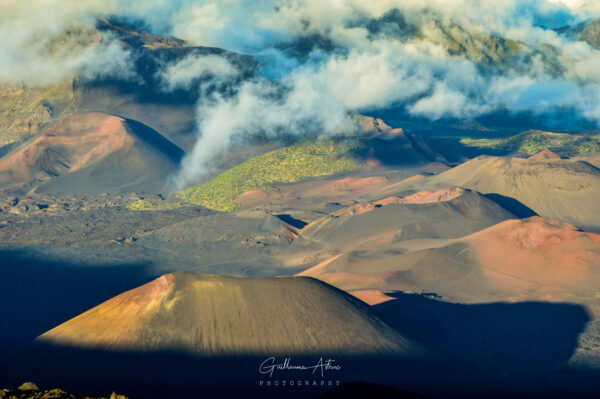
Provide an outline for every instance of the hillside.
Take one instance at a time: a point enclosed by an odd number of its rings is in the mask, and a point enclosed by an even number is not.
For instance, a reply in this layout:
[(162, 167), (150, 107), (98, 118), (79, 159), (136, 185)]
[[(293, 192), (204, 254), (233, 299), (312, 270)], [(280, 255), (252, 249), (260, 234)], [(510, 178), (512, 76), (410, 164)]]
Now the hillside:
[(259, 189), (266, 191), (274, 191), (273, 183), (288, 183), (295, 182), (304, 178), (333, 174), (362, 167), (354, 158), (354, 152), (359, 144), (355, 141), (320, 140), (318, 141), (301, 143), (273, 151), (251, 159), (225, 172), (201, 186), (189, 188), (177, 194), (178, 198), (216, 210), (227, 211), (233, 211), (241, 206), (235, 202), (239, 195), (247, 191)]
[(371, 314), (363, 304), (350, 296), (315, 280), (307, 278), (240, 278), (211, 275), (197, 275), (186, 273), (176, 273), (163, 276), (152, 282), (118, 296), (41, 335), (38, 340), (61, 345), (118, 350), (152, 351), (157, 350), (175, 350), (204, 355), (241, 354), (282, 354), (337, 353), (354, 354), (395, 353), (418, 354), (419, 347), (397, 333)]
[(592, 47), (596, 49), (600, 49), (600, 19), (589, 19), (578, 24), (571, 26), (567, 26), (556, 29), (557, 33), (563, 34), (573, 39), (584, 41)]
[(342, 253), (299, 274), (319, 278), (346, 291), (379, 290), (385, 292), (422, 290), (426, 292), (432, 292), (455, 301), (474, 302), (485, 300), (567, 300), (589, 303), (593, 303), (600, 280), (600, 235), (582, 232), (562, 221), (533, 217), (527, 219), (507, 220), (467, 236), (451, 240), (423, 240), (419, 242), (378, 241), (370, 243), (367, 251)]
[(398, 9), (392, 9), (379, 18), (371, 20), (367, 23), (366, 27), (372, 37), (383, 37), (392, 38), (402, 41), (418, 40), (430, 44), (441, 46), (450, 55), (467, 59), (482, 67), (487, 67), (525, 71), (535, 65), (542, 66), (547, 73), (554, 75), (558, 75), (562, 72), (562, 68), (556, 60), (561, 51), (557, 48), (548, 44), (532, 47), (522, 41), (500, 36), (494, 33), (479, 29), (473, 29), (462, 25), (451, 19), (438, 15), (434, 12), (417, 19), (413, 19)]
[(455, 189), (453, 190), (444, 190), (436, 195), (429, 193), (418, 193), (404, 198), (392, 197), (371, 203), (364, 203), (341, 209), (323, 217), (305, 227), (300, 234), (303, 238), (326, 244), (330, 247), (353, 249), (366, 248), (378, 241), (390, 243), (421, 238), (456, 238), (485, 228), (504, 220), (515, 217), (511, 213), (476, 192)]
[(54, 121), (59, 117), (70, 113), (74, 103), (78, 101), (78, 92), (75, 80), (67, 80), (50, 86), (40, 87), (23, 85), (19, 86), (12, 86), (6, 85), (0, 86), (0, 157), (10, 150), (11, 144), (17, 144), (36, 134), (44, 127)]
[(103, 2), (0, 2), (0, 109), (0, 389), (0, 398), (79, 399), (122, 393), (132, 398), (242, 398), (301, 399), (322, 397), (509, 398), (595, 398), (600, 390), (600, 112), (593, 99), (599, 99), (600, 19), (583, 20), (600, 10), (556, 0), (533, 2), (464, 1), (459, 3), (331, 1), (235, 2), (203, 1)]
[(89, 113), (63, 119), (44, 131), (42, 135), (34, 138), (0, 160), (0, 185), (3, 189), (18, 191), (28, 191), (35, 188), (40, 192), (83, 193), (92, 192), (99, 193), (108, 191), (119, 192), (150, 188), (159, 189), (165, 182), (166, 177), (176, 169), (179, 161), (183, 155), (183, 151), (155, 131), (141, 123), (102, 113)]
[(198, 95), (197, 91), (180, 89), (173, 94), (164, 90), (158, 72), (167, 65), (182, 60), (188, 56), (200, 56), (209, 55), (223, 57), (240, 71), (240, 78), (248, 78), (256, 72), (257, 66), (253, 58), (218, 48), (197, 46), (175, 37), (155, 35), (124, 21), (99, 18), (94, 29), (69, 28), (54, 35), (49, 41), (45, 50), (50, 57), (77, 55), (79, 51), (90, 51), (96, 46), (116, 40), (118, 44), (131, 54), (133, 78), (107, 75), (100, 77), (70, 76), (58, 82), (50, 84), (25, 83), (0, 85), (0, 157), (20, 144), (36, 135), (43, 129), (63, 118), (81, 113), (100, 112), (115, 114), (153, 126), (179, 145), (190, 145), (195, 138), (190, 134), (194, 123), (194, 104)]
[(483, 32), (476, 32), (470, 31), (455, 23), (450, 22), (432, 21), (421, 27), (421, 35), (423, 39), (446, 47), (450, 54), (455, 55), (463, 56), (475, 62), (487, 64), (500, 63), (507, 61), (526, 52), (529, 48), (525, 43), (500, 37), (496, 35)]
[(467, 188), (491, 195), (499, 201), (518, 208), (525, 207), (543, 217), (561, 219), (578, 227), (598, 231), (600, 227), (600, 204), (597, 200), (600, 196), (600, 170), (586, 162), (554, 159), (529, 159), (480, 156), (434, 177), (429, 180), (426, 185), (433, 188), (439, 187), (456, 186)]
[(481, 138), (476, 139), (467, 137), (460, 139), (460, 143), (466, 146), (484, 149), (490, 149), (497, 150), (509, 153), (514, 152), (520, 152), (531, 155), (546, 149), (564, 157), (568, 157), (583, 154), (600, 153), (600, 136), (596, 135), (589, 135), (566, 133), (559, 133), (536, 130), (530, 130), (505, 139)]

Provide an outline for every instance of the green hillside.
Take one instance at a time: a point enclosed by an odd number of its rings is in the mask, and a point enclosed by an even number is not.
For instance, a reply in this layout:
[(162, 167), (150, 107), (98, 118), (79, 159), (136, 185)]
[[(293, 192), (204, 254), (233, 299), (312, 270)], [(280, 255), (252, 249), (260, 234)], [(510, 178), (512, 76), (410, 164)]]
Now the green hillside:
[(356, 140), (320, 140), (296, 144), (289, 147), (278, 149), (251, 159), (227, 171), (206, 183), (196, 187), (191, 187), (177, 194), (177, 198), (213, 209), (223, 211), (232, 211), (240, 207), (234, 201), (239, 195), (248, 190), (259, 189), (270, 191), (274, 190), (273, 183), (289, 183), (298, 181), (304, 178), (328, 175), (359, 168), (361, 164), (354, 159), (354, 152), (360, 146)]
[(519, 151), (528, 154), (534, 154), (542, 150), (547, 149), (552, 151), (562, 156), (571, 156), (581, 154), (600, 153), (600, 135), (587, 135), (549, 132), (537, 130), (530, 130), (506, 139), (464, 138), (460, 140), (461, 144), (471, 147), (484, 148), (513, 152)]
[(559, 33), (564, 34), (573, 39), (587, 42), (590, 46), (596, 49), (600, 49), (600, 19), (590, 19), (575, 25), (563, 27), (555, 30)]
[(437, 21), (432, 21), (421, 28), (421, 38), (443, 46), (447, 48), (450, 54), (463, 56), (477, 63), (485, 63), (502, 62), (510, 58), (524, 53), (530, 50), (527, 45), (521, 42), (504, 38), (484, 32), (476, 32), (470, 31), (457, 24), (449, 22), (444, 23)]

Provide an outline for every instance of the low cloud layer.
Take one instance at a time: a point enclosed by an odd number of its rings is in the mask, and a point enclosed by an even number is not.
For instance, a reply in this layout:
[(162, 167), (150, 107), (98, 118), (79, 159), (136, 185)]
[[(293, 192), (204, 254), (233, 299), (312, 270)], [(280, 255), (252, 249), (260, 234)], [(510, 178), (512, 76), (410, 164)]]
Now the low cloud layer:
[(101, 37), (94, 29), (96, 22), (96, 16), (102, 12), (101, 2), (88, 2), (27, 0), (22, 2), (13, 2), (5, 1), (0, 3), (0, 50), (0, 84), (13, 84), (46, 85), (79, 75), (89, 78), (109, 76), (118, 76), (126, 79), (133, 78), (134, 74), (129, 52), (109, 36)]
[(212, 82), (217, 81), (229, 80), (235, 78), (239, 75), (239, 71), (227, 60), (224, 57), (212, 55), (190, 55), (179, 61), (168, 64), (159, 72), (159, 78), (163, 86), (162, 90), (171, 91), (178, 89), (189, 89), (198, 84), (199, 80), (208, 79)]
[[(154, 33), (178, 36), (198, 45), (219, 47), (255, 56), (262, 68), (258, 76), (241, 80), (242, 72), (227, 59), (218, 55), (192, 55), (164, 65), (157, 73), (160, 91), (190, 90), (199, 92), (197, 119), (198, 140), (176, 180), (179, 188), (201, 179), (233, 141), (252, 135), (326, 134), (351, 126), (350, 113), (396, 108), (413, 117), (435, 120), (443, 118), (471, 118), (498, 110), (541, 114), (568, 109), (577, 117), (600, 122), (600, 52), (591, 45), (554, 28), (577, 24), (600, 15), (598, 2), (582, 0), (511, 0), (500, 2), (490, 0), (422, 1), (383, 0), (369, 3), (358, 0), (324, 2), (316, 0), (260, 1), (227, 0), (219, 1), (109, 1), (29, 0), (10, 5), (0, 5), (0, 34), (11, 39), (0, 42), (0, 83), (48, 84), (73, 75), (93, 77), (105, 74), (134, 79), (130, 52), (108, 36), (66, 46), (53, 45), (67, 29), (93, 30), (98, 16), (143, 20)], [(494, 52), (484, 45), (494, 40), (502, 50)]]

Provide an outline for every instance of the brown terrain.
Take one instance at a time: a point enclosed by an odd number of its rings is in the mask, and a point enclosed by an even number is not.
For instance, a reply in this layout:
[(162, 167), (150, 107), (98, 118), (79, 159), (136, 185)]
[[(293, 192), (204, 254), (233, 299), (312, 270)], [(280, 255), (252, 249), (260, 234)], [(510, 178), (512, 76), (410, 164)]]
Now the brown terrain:
[[(123, 362), (123, 367), (163, 361), (158, 353), (186, 354), (203, 363), (211, 357), (227, 368), (227, 357), (247, 354), (247, 362), (260, 362), (260, 356), (268, 354), (308, 356), (323, 353), (356, 356), (394, 357), (398, 368), (409, 358), (415, 373), (401, 383), (403, 388), (434, 395), (441, 393), (420, 379), (428, 367), (439, 382), (445, 380), (441, 368), (457, 370), (473, 368), (468, 375), (487, 385), (515, 366), (524, 369), (503, 382), (518, 392), (534, 380), (551, 381), (556, 392), (570, 392), (576, 378), (579, 393), (596, 389), (587, 373), (600, 365), (599, 317), (600, 239), (595, 233), (581, 230), (562, 220), (539, 217), (519, 218), (513, 204), (460, 185), (442, 185), (441, 181), (466, 172), (462, 166), (430, 176), (412, 168), (366, 167), (349, 175), (328, 176), (278, 186), (278, 192), (246, 192), (238, 200), (245, 208), (229, 214), (187, 206), (170, 210), (134, 211), (123, 207), (141, 194), (66, 197), (37, 192), (10, 200), (3, 208), (0, 231), (10, 264), (23, 263), (23, 248), (50, 258), (78, 259), (72, 270), (103, 270), (127, 263), (143, 263), (139, 272), (121, 275), (129, 290), (119, 295), (116, 279), (106, 279), (104, 285), (79, 295), (87, 307), (72, 307), (27, 332), (39, 337), (32, 349), (40, 359), (58, 355), (91, 368), (97, 356)], [(512, 173), (532, 180), (528, 162), (541, 171), (556, 166), (561, 172), (574, 165), (574, 179), (596, 178), (592, 165), (566, 160), (525, 160), (490, 158), (494, 161), (467, 171), (477, 176), (495, 176), (496, 170), (519, 165)], [(82, 379), (87, 386), (107, 387), (97, 381), (113, 381), (112, 389), (136, 393), (137, 378), (125, 383), (116, 376), (128, 375), (124, 369), (109, 371), (98, 359), (98, 377)], [(49, 292), (60, 286), (65, 292), (50, 298), (28, 294), (31, 307), (55, 307), (62, 303), (81, 278), (65, 282), (48, 273)], [(21, 272), (13, 268), (5, 281), (24, 278), (37, 267), (56, 269), (59, 276), (64, 268), (28, 254)], [(103, 115), (98, 120), (110, 120), (127, 139), (127, 120)], [(73, 375), (67, 365), (43, 373), (60, 383), (60, 371)], [(6, 313), (10, 322), (19, 320), (19, 307)], [(3, 292), (23, 295), (7, 284)], [(524, 359), (523, 345), (535, 351)], [(81, 163), (81, 171), (98, 162)], [(174, 269), (204, 274), (172, 273)], [(390, 383), (383, 372), (377, 381)], [(19, 361), (13, 370), (27, 369)], [(19, 203), (35, 208), (18, 210)], [(540, 328), (547, 332), (544, 339), (539, 339)], [(453, 374), (451, 380), (461, 381), (461, 376)], [(574, 370), (588, 370), (573, 377)], [(566, 329), (556, 327), (567, 320)], [(560, 178), (551, 184), (561, 187)], [(296, 274), (300, 277), (271, 277)], [(498, 344), (490, 346), (483, 337)], [(532, 308), (539, 317), (531, 318)]]
[(435, 193), (422, 192), (403, 197), (391, 197), (378, 202), (355, 205), (336, 211), (313, 222), (304, 227), (301, 233), (302, 238), (321, 243), (329, 247), (357, 249), (372, 240), (403, 241), (420, 238), (454, 238), (477, 231), (504, 220), (515, 217), (511, 213), (476, 192), (454, 188), (447, 190), (441, 190)]
[(600, 168), (600, 155), (595, 154), (597, 155), (580, 155), (572, 157), (569, 159), (575, 160), (579, 160), (584, 161), (596, 167), (596, 168)]
[(533, 160), (553, 160), (551, 159), (557, 160), (561, 159), (561, 157), (553, 152), (547, 149), (545, 149), (529, 157), (528, 159)]
[(434, 177), (427, 183), (428, 187), (438, 187), (457, 186), (474, 190), (497, 197), (507, 203), (517, 201), (540, 216), (547, 218), (557, 218), (573, 224), (578, 227), (595, 231), (600, 230), (600, 202), (596, 199), (600, 197), (600, 169), (584, 161), (552, 158), (534, 159), (511, 158), (480, 156)]
[[(118, 191), (133, 191), (150, 187), (159, 188), (162, 181), (175, 169), (184, 152), (151, 129), (138, 123), (133, 124), (120, 117), (99, 113), (92, 113), (74, 116), (62, 120), (48, 129), (41, 135), (27, 143), (22, 147), (0, 159), (0, 184), (10, 189), (24, 187), (28, 189), (35, 187), (46, 192), (101, 192), (110, 189)], [(116, 180), (124, 177), (125, 184), (117, 184)]]
[(367, 307), (347, 294), (310, 278), (298, 277), (256, 278), (239, 278), (214, 275), (197, 275), (177, 273), (165, 275), (143, 286), (120, 295), (41, 335), (38, 340), (60, 345), (117, 350), (151, 351), (160, 350), (176, 350), (208, 356), (249, 354), (284, 355), (317, 353), (346, 354), (384, 354), (401, 353), (407, 356), (419, 356), (422, 350), (418, 345), (401, 336), (370, 313)]
[[(143, 65), (140, 85), (113, 79), (91, 81), (75, 77), (48, 87), (2, 86), (0, 99), (0, 384), (13, 387), (26, 379), (89, 394), (116, 390), (133, 397), (187, 397), (220, 395), (290, 397), (339, 397), (356, 393), (363, 396), (418, 397), (399, 388), (434, 397), (596, 397), (600, 389), (600, 181), (598, 153), (564, 158), (547, 149), (527, 158), (496, 152), (480, 152), (457, 164), (463, 155), (442, 156), (428, 139), (437, 129), (420, 132), (420, 123), (407, 121), (405, 129), (393, 127), (378, 118), (354, 115), (358, 131), (335, 133), (361, 144), (352, 157), (360, 165), (354, 170), (234, 194), (239, 211), (221, 212), (178, 199), (168, 182), (196, 138), (194, 123), (197, 92), (165, 93), (157, 89), (156, 70), (189, 54), (218, 54), (237, 66), (243, 78), (255, 76), (257, 65), (253, 58), (214, 48), (198, 47), (174, 37), (152, 35), (124, 22), (100, 19), (97, 28), (85, 34), (93, 44), (105, 40), (107, 31)], [(327, 377), (345, 383), (335, 389), (257, 391), (258, 365), (270, 356), (306, 363), (330, 356), (343, 365), (342, 372)], [(260, 137), (237, 145), (215, 168), (217, 173), (259, 154), (287, 145), (283, 140), (265, 143)], [(0, 392), (0, 397), (79, 398), (60, 390), (42, 391), (32, 385)], [(487, 138), (497, 132), (474, 121), (471, 127)], [(314, 378), (286, 370), (285, 379)], [(462, 129), (443, 126), (439, 129), (453, 134)], [(159, 206), (134, 208), (142, 200)]]
[(386, 242), (362, 253), (350, 252), (336, 255), (300, 274), (317, 277), (346, 290), (371, 289), (386, 291), (422, 289), (428, 292), (434, 292), (457, 301), (470, 302), (482, 300), (567, 300), (588, 301), (594, 304), (600, 282), (600, 236), (592, 233), (583, 232), (564, 222), (533, 217), (528, 219), (508, 220), (473, 234), (458, 239), (416, 240), (405, 242)]

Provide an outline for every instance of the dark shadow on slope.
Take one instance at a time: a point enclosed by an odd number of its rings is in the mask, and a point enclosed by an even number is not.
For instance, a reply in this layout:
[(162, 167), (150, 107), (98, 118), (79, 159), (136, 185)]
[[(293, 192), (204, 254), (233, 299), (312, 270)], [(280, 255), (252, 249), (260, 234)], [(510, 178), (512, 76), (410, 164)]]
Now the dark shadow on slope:
[[(467, 397), (464, 392), (477, 393), (474, 397), (478, 397), (490, 387), (497, 388), (499, 393), (506, 395), (510, 390), (503, 387), (503, 379), (490, 377), (489, 373), (485, 373), (468, 366), (448, 363), (440, 360), (384, 355), (360, 355), (346, 356), (329, 353), (306, 355), (249, 354), (204, 356), (188, 354), (176, 351), (152, 352), (120, 352), (66, 347), (37, 342), (0, 364), (3, 385), (13, 387), (30, 380), (41, 386), (59, 386), (67, 391), (96, 396), (115, 391), (130, 397), (153, 398), (239, 397), (244, 398), (308, 398), (315, 397), (344, 383), (365, 380), (397, 387), (403, 390), (420, 393), (435, 397)], [(275, 369), (271, 377), (268, 373), (268, 364), (283, 364), (287, 357), (291, 366), (315, 366), (321, 361), (333, 360), (333, 364), (342, 366), (340, 370), (322, 370)], [(274, 356), (274, 363), (266, 360)]]
[(536, 212), (519, 201), (511, 197), (504, 196), (496, 193), (491, 193), (487, 194), (482, 194), (487, 198), (493, 201), (505, 209), (509, 211), (514, 214), (520, 218), (526, 218), (535, 216), (539, 216)]
[[(575, 348), (577, 337), (589, 319), (583, 308), (577, 305), (540, 303), (461, 305), (441, 302), (420, 296), (397, 293), (394, 300), (375, 306), (374, 310), (403, 334), (415, 336), (430, 353), (445, 352), (442, 356), (435, 355), (420, 357), (387, 354), (346, 356), (332, 353), (279, 355), (266, 353), (262, 354), (240, 351), (233, 355), (195, 355), (176, 350), (153, 352), (119, 352), (68, 347), (39, 342), (15, 352), (0, 365), (3, 385), (16, 386), (27, 379), (44, 386), (58, 386), (69, 391), (90, 394), (103, 394), (114, 390), (132, 397), (154, 398), (177, 397), (243, 397), (304, 398), (317, 396), (340, 384), (362, 380), (370, 381), (437, 398), (516, 398), (593, 397), (600, 389), (599, 373), (568, 371), (557, 367), (568, 359)], [(280, 364), (288, 356), (292, 365), (316, 365), (320, 358), (333, 360), (343, 368), (339, 371), (324, 371), (324, 377), (305, 370), (275, 370), (272, 377), (259, 373), (259, 366), (271, 355)]]
[(461, 142), (462, 138), (481, 139), (503, 139), (515, 135), (520, 131), (501, 131), (473, 130), (463, 129), (446, 126), (432, 126), (425, 129), (418, 129), (412, 133), (417, 137), (421, 137), (426, 144), (434, 151), (440, 154), (453, 163), (461, 163), (467, 160), (481, 155), (496, 156), (506, 156), (515, 152), (505, 148), (469, 146)]
[(572, 393), (587, 394), (600, 391), (600, 379), (591, 379), (584, 373), (579, 374), (567, 371), (566, 364), (576, 349), (579, 335), (591, 319), (584, 307), (576, 304), (535, 302), (478, 304), (467, 305), (444, 302), (420, 295), (397, 292), (389, 295), (396, 299), (374, 306), (375, 310), (391, 325), (407, 335), (417, 338), (425, 345), (505, 375), (509, 375), (514, 383), (532, 386), (538, 394), (555, 395)]
[[(329, 390), (328, 381), (341, 382), (368, 380), (435, 397), (578, 397), (591, 396), (600, 391), (600, 377), (586, 372), (562, 372), (560, 368), (573, 353), (579, 335), (590, 318), (581, 305), (536, 303), (464, 305), (442, 302), (418, 295), (395, 293), (393, 300), (372, 308), (402, 334), (416, 339), (433, 353), (446, 353), (443, 357), (413, 358), (386, 355), (340, 356), (329, 353), (291, 356), (293, 364), (313, 365), (322, 357), (335, 359), (343, 368), (341, 374), (330, 374), (320, 378), (290, 370), (269, 379), (258, 371), (260, 363), (273, 354), (258, 355), (240, 352), (233, 356), (199, 356), (178, 352), (116, 352), (76, 348), (39, 343), (13, 351), (0, 362), (0, 384), (11, 388), (31, 379), (42, 386), (58, 386), (69, 391), (103, 396), (114, 390), (132, 397), (259, 397), (312, 397)], [(145, 272), (144, 265), (126, 265), (96, 268), (35, 259), (21, 252), (2, 251), (0, 255), (0, 314), (2, 318), (2, 339), (29, 340), (37, 335), (119, 293), (147, 282), (154, 277)], [(297, 381), (310, 381), (310, 386), (298, 390)], [(287, 381), (288, 386), (274, 385), (274, 381)], [(296, 387), (289, 386), (289, 381), (295, 381)], [(276, 356), (281, 362), (285, 356)]]
[(435, 151), (443, 155), (445, 158), (454, 163), (461, 163), (481, 155), (496, 156), (505, 156), (509, 155), (513, 152), (502, 149), (473, 147), (462, 144), (459, 140), (463, 137), (473, 137), (477, 135), (468, 131), (459, 131), (455, 137), (441, 133), (426, 131), (419, 131), (419, 133), (424, 139), (427, 144)]
[(280, 214), (275, 216), (284, 222), (296, 228), (300, 229), (304, 228), (307, 224), (307, 223), (299, 219), (297, 219), (288, 214)]
[(405, 135), (402, 134), (397, 137), (384, 139), (376, 137), (362, 140), (363, 147), (357, 153), (357, 157), (365, 159), (375, 159), (384, 165), (393, 167), (415, 165), (422, 165), (431, 161), (430, 157), (425, 155), (422, 149), (416, 145)]
[(158, 132), (150, 127), (138, 121), (130, 119), (126, 119), (127, 125), (132, 128), (131, 132), (166, 155), (173, 161), (179, 163), (185, 154), (184, 151), (170, 141)]
[(0, 254), (0, 358), (17, 347), (26, 344), (39, 335), (52, 328), (114, 296), (152, 280), (157, 276), (150, 275), (144, 270), (148, 265), (115, 265), (107, 266), (75, 265), (47, 259), (38, 259), (27, 254), (23, 251), (14, 251), (2, 250)]
[(421, 395), (384, 385), (363, 381), (358, 381), (356, 382), (344, 383), (318, 397), (318, 399), (365, 399), (369, 398), (388, 399), (425, 399), (426, 397)]

